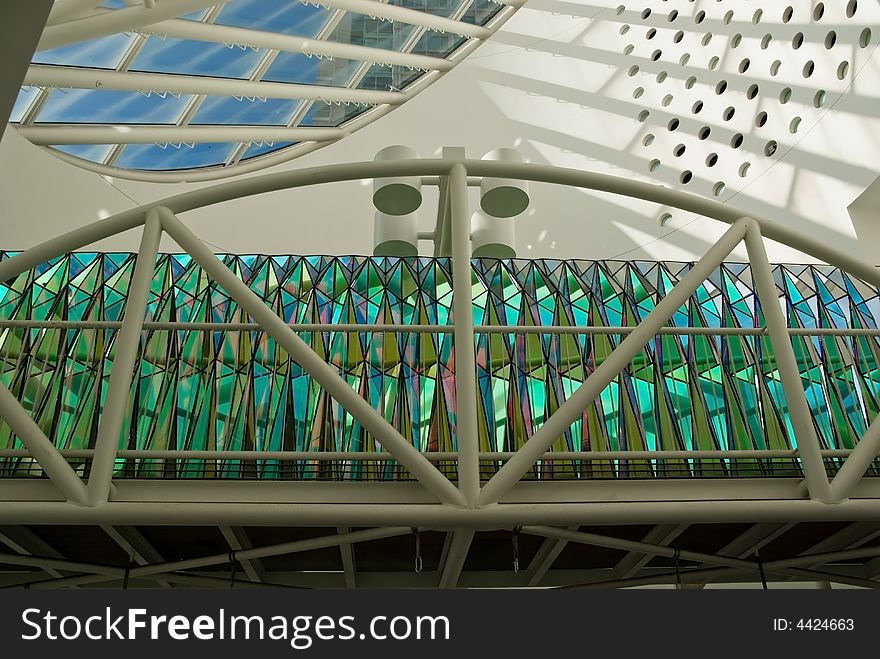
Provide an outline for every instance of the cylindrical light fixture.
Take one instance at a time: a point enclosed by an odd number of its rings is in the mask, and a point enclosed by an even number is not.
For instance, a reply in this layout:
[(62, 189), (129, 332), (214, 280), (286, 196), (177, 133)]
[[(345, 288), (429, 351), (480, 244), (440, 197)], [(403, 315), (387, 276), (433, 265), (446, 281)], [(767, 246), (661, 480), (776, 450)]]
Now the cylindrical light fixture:
[(374, 245), (373, 256), (400, 257), (416, 256), (418, 252), (417, 245), (418, 240), (417, 219), (417, 214), (413, 213), (405, 215), (390, 215), (377, 210), (375, 215), (374, 226)]
[[(518, 215), (527, 209), (530, 201), (526, 181), (500, 178), (483, 177), (481, 184), (481, 208), (489, 215), (496, 218), (506, 218)], [(513, 148), (498, 148), (484, 155), (483, 160), (490, 160), (520, 163), (525, 161), (523, 154)]]
[[(410, 177), (395, 177), (374, 179), (373, 186), (373, 203), (378, 210), (389, 215), (400, 216), (415, 212), (422, 203), (421, 186), (421, 177), (417, 176)], [(381, 161), (411, 159), (417, 159), (418, 155), (411, 147), (400, 145), (394, 145), (381, 149), (374, 158), (375, 161)]]
[(472, 254), (476, 258), (516, 258), (515, 241), (515, 221), (514, 217), (502, 218), (490, 217), (480, 211), (475, 211), (471, 217)]

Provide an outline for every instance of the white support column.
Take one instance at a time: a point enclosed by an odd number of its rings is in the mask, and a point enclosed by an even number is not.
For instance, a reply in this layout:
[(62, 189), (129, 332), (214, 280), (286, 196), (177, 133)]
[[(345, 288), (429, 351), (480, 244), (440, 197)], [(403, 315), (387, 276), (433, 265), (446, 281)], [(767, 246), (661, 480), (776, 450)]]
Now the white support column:
[(22, 82), (52, 6), (51, 0), (29, 0), (25, 2), (3, 2), (2, 17), (0, 24), (0, 53), (4, 65), (0, 69), (0, 139), (3, 134), (19, 93)]
[(88, 484), (88, 497), (91, 506), (107, 502), (110, 490), (123, 419), (129, 403), (129, 395), (143, 326), (148, 295), (152, 281), (162, 230), (158, 209), (153, 208), (148, 211), (127, 300), (122, 326), (115, 338), (115, 353), (105, 401), (98, 429), (94, 455), (92, 461)]
[(6, 421), (14, 433), (22, 442), (52, 482), (67, 500), (84, 506), (87, 499), (85, 485), (58, 450), (6, 386), (0, 383), (0, 418)]
[(171, 211), (164, 207), (159, 209), (164, 230), (257, 322), (282, 346), (301, 367), (305, 370), (338, 402), (428, 490), (442, 502), (457, 505), (464, 505), (465, 499), (454, 485), (366, 401), (359, 395), (323, 360), (287, 326), (285, 322), (216, 257)]
[(811, 498), (830, 503), (833, 497), (820, 452), (819, 440), (813, 424), (812, 415), (807, 402), (786, 321), (779, 304), (779, 299), (764, 245), (759, 223), (749, 220), (749, 226), (745, 238), (752, 276), (758, 300), (761, 306), (787, 404), (808, 490)]
[(459, 456), (458, 467), (458, 479), (459, 487), (467, 502), (468, 507), (473, 508), (479, 496), (480, 482), (478, 453), (479, 449), (475, 345), (473, 314), (470, 228), (467, 193), (467, 170), (462, 164), (456, 164), (451, 169), (449, 179), (449, 189), (451, 197), (452, 257), (456, 417), (456, 429)]
[(452, 536), (444, 564), (439, 585), (441, 589), (456, 588), (475, 533), (474, 529), (460, 528), (452, 532)]
[(516, 484), (553, 444), (588, 407), (657, 333), (743, 238), (749, 221), (739, 220), (721, 238), (658, 304), (627, 338), (622, 341), (558, 410), (547, 419), (543, 425), (492, 478), (482, 489), (478, 504), (483, 505), (497, 502)]
[(880, 452), (880, 416), (877, 416), (867, 429), (850, 455), (845, 461), (831, 483), (832, 498), (836, 503), (849, 497)]

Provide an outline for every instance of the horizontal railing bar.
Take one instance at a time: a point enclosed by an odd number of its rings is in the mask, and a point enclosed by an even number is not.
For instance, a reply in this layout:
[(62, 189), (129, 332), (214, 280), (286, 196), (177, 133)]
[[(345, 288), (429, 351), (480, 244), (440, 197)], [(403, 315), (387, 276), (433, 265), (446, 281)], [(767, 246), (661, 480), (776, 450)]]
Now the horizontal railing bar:
[[(159, 459), (300, 460), (332, 461), (339, 460), (388, 461), (393, 459), (389, 452), (274, 451), (215, 451), (183, 450), (121, 450), (116, 454), (120, 459)], [(547, 452), (541, 459), (546, 461), (565, 460), (643, 460), (666, 459), (746, 459), (797, 458), (797, 450), (707, 450), (703, 451), (606, 451), (584, 452)], [(430, 461), (453, 461), (458, 459), (458, 452), (421, 452)], [(479, 452), (479, 460), (509, 460), (515, 452)], [(93, 449), (60, 450), (64, 458), (89, 458), (95, 453)], [(0, 458), (19, 457), (29, 457), (26, 449), (0, 449)], [(848, 456), (853, 449), (827, 449), (820, 452), (823, 457), (835, 458)]]
[[(455, 325), (424, 325), (345, 323), (287, 323), (292, 330), (306, 332), (380, 332), (452, 334)], [(625, 335), (635, 331), (637, 327), (605, 326), (543, 326), (477, 325), (474, 332), (485, 334), (576, 334)], [(122, 321), (72, 320), (49, 320), (45, 321), (15, 319), (0, 321), (0, 328), (57, 329), (120, 329)], [(170, 322), (150, 321), (143, 324), (146, 330), (209, 331), (259, 331), (262, 327), (257, 323), (235, 322)], [(663, 327), (658, 334), (675, 336), (696, 335), (720, 336), (729, 335), (761, 336), (766, 334), (766, 328), (694, 327)], [(799, 336), (880, 336), (880, 328), (789, 328), (789, 334)]]

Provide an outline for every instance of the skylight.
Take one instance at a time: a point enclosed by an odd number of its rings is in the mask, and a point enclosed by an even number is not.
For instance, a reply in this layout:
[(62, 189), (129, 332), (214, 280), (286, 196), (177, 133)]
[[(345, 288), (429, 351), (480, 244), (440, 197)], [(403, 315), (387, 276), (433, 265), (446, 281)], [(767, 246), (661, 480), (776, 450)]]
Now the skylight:
[(10, 118), (26, 138), (71, 162), (105, 174), (152, 181), (209, 180), (277, 164), (339, 138), (402, 103), (451, 68), (513, 13), (516, 7), (489, 0), (319, 0), (237, 0), (213, 5), (203, 0), (110, 0), (85, 9), (89, 0), (57, 0)]

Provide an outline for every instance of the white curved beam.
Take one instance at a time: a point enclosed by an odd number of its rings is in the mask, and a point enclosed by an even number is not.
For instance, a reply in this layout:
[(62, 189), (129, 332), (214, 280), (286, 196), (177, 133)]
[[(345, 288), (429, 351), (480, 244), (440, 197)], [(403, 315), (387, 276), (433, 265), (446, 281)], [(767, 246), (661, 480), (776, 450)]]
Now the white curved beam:
[(407, 96), (399, 92), (365, 90), (313, 85), (305, 85), (196, 76), (125, 72), (45, 65), (32, 65), (26, 74), (24, 84), (37, 86), (88, 89), (102, 89), (122, 91), (150, 91), (189, 94), (253, 97), (375, 104), (401, 104)]
[[(99, 15), (86, 17), (50, 25), (44, 30), (37, 48), (40, 51), (63, 46), (116, 33), (136, 30), (145, 25), (172, 18), (194, 11), (215, 5), (225, 4), (225, 0), (157, 0), (155, 7), (151, 8), (143, 5), (109, 11)], [(74, 2), (85, 4), (80, 0), (71, 0), (71, 6)]]
[(371, 47), (257, 30), (183, 20), (169, 20), (147, 26), (142, 31), (175, 38), (220, 43), (234, 43), (287, 52), (342, 58), (431, 70), (449, 71), (453, 66), (450, 61), (442, 58), (401, 52), (394, 50)]
[[(163, 206), (177, 214), (231, 200), (279, 190), (343, 181), (402, 176), (445, 176), (456, 162), (462, 162), (470, 175), (517, 179), (571, 186), (640, 199), (691, 212), (730, 224), (749, 214), (732, 206), (697, 195), (627, 178), (574, 169), (526, 163), (506, 163), (501, 161), (434, 159), (414, 160), (347, 163), (298, 169), (222, 183), (174, 196), (88, 224), (36, 246), (0, 264), (0, 281), (4, 281), (38, 264), (143, 223), (144, 212), (150, 207)], [(763, 237), (781, 243), (855, 275), (871, 285), (880, 288), (880, 272), (871, 264), (863, 262), (824, 243), (803, 232), (794, 230), (751, 213), (750, 218), (759, 223)]]
[(19, 126), (18, 131), (31, 142), (38, 145), (112, 144), (201, 143), (249, 141), (253, 142), (266, 141), (286, 142), (297, 141), (333, 141), (345, 136), (346, 132), (337, 128), (238, 126), (193, 126), (179, 127), (171, 125), (142, 126), (138, 125), (41, 125)]

